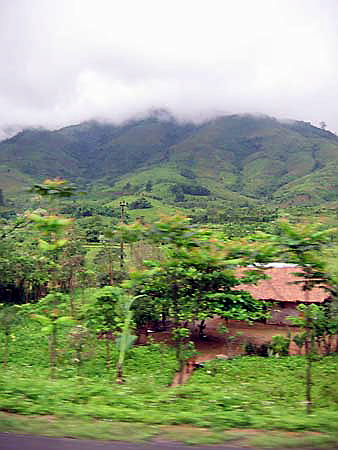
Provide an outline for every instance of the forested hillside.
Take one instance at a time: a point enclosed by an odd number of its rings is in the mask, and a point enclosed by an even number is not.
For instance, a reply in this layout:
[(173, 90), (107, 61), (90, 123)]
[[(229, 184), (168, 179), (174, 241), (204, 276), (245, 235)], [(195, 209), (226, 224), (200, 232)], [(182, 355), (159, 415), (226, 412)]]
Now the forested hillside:
[(267, 203), (276, 206), (301, 205), (323, 205), (336, 199), (338, 184), (338, 137), (334, 134), (304, 122), (281, 122), (266, 116), (224, 116), (199, 125), (188, 123), (179, 123), (169, 116), (165, 116), (165, 120), (155, 115), (146, 119), (129, 122), (119, 126), (107, 123), (89, 122), (52, 131), (42, 129), (26, 130), (7, 140), (0, 143), (0, 186), (5, 198), (16, 199), (35, 181), (58, 176), (74, 181), (81, 187), (85, 186), (90, 198), (110, 205), (122, 196), (142, 210), (162, 206), (192, 210), (197, 214), (234, 205), (248, 207)]

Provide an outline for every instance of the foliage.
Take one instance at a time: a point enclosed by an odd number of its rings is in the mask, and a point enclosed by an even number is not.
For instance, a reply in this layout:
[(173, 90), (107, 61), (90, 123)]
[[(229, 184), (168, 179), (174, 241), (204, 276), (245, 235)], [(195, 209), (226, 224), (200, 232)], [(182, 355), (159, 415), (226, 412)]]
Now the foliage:
[[(336, 293), (335, 277), (329, 273), (321, 255), (322, 247), (330, 245), (334, 231), (307, 225), (295, 226), (283, 222), (273, 237), (263, 233), (238, 240), (226, 241), (221, 233), (192, 226), (189, 220), (179, 215), (164, 218), (149, 224), (138, 222), (131, 225), (122, 225), (109, 233), (93, 252), (90, 263), (84, 259), (83, 240), (72, 233), (72, 219), (48, 214), (41, 211), (26, 214), (25, 226), (11, 228), (0, 245), (0, 263), (5, 269), (4, 280), (13, 280), (11, 264), (17, 261), (18, 255), (5, 256), (7, 250), (13, 251), (18, 242), (26, 252), (19, 252), (20, 260), (28, 259), (32, 264), (23, 267), (22, 280), (27, 281), (29, 268), (41, 260), (47, 266), (38, 265), (44, 285), (49, 294), (37, 303), (21, 307), (24, 324), (11, 332), (16, 339), (8, 341), (9, 333), (0, 331), (0, 339), (3, 344), (11, 343), (11, 350), (8, 354), (8, 370), (18, 384), (10, 381), (5, 374), (0, 376), (0, 408), (24, 413), (71, 414), (122, 420), (140, 420), (140, 414), (145, 412), (144, 422), (192, 423), (204, 426), (256, 426), (261, 423), (279, 427), (284, 422), (293, 427), (283, 413), (296, 409), (296, 427), (306, 426), (310, 428), (318, 424), (313, 417), (303, 419), (301, 390), (304, 367), (311, 366), (314, 383), (310, 380), (317, 410), (323, 408), (329, 417), (337, 402), (331, 391), (331, 372), (337, 366), (334, 357), (327, 357), (329, 372), (313, 355), (313, 344), (326, 336), (321, 345), (328, 345), (328, 338), (336, 332), (336, 308), (327, 305), (309, 310), (304, 307), (304, 322), (306, 358), (284, 358), (289, 339), (274, 336), (269, 352), (279, 356), (265, 372), (260, 370), (255, 357), (236, 359), (224, 367), (215, 362), (208, 364), (200, 383), (197, 373), (191, 383), (174, 390), (162, 387), (170, 382), (175, 368), (182, 369), (187, 358), (195, 352), (190, 341), (190, 322), (195, 319), (202, 321), (216, 314), (226, 318), (253, 320), (263, 317), (263, 304), (237, 288), (242, 283), (257, 282), (263, 275), (265, 263), (276, 257), (299, 263), (305, 269), (301, 280), (305, 292), (320, 284), (332, 294)], [(102, 251), (112, 263), (120, 242), (132, 247), (141, 241), (161, 248), (161, 256), (142, 261), (137, 271), (129, 264), (130, 279), (117, 286), (108, 286), (90, 291), (83, 289), (91, 268), (98, 270)], [(170, 323), (175, 350), (153, 343), (144, 347), (133, 347), (135, 328), (139, 330), (160, 321), (165, 325)], [(271, 377), (283, 371), (292, 379), (290, 386), (279, 386)], [(118, 382), (124, 381), (123, 386), (112, 387), (110, 366), (116, 364)], [(255, 267), (243, 271), (241, 278), (235, 276), (234, 268), (254, 263)], [(46, 379), (48, 364), (53, 378), (59, 375), (53, 389)], [(224, 386), (228, 387), (228, 376), (235, 385), (224, 395)], [(261, 386), (258, 395), (253, 388), (252, 379)], [(270, 388), (273, 392), (271, 404), (265, 403)], [(319, 392), (325, 394), (325, 399), (319, 399)], [(34, 379), (34, 386), (29, 385), (28, 379)], [(6, 382), (9, 387), (2, 388), (1, 382)], [(30, 320), (32, 313), (36, 323)], [(299, 378), (293, 378), (293, 370)]]
[[(301, 314), (297, 317), (290, 317), (291, 323), (303, 327), (305, 333), (298, 337), (296, 343), (301, 345), (303, 336), (307, 363), (306, 372), (306, 402), (308, 415), (312, 412), (312, 365), (315, 352), (315, 339), (322, 340), (326, 343), (326, 334), (329, 334), (329, 342), (332, 335), (338, 334), (337, 297), (337, 278), (328, 272), (326, 262), (322, 255), (322, 248), (332, 242), (332, 236), (336, 234), (337, 229), (325, 229), (319, 224), (304, 224), (294, 225), (282, 220), (279, 224), (279, 233), (270, 239), (276, 246), (279, 256), (297, 264), (303, 270), (294, 274), (300, 278), (295, 283), (300, 284), (305, 295), (315, 287), (320, 287), (331, 293), (332, 306), (323, 306), (315, 304), (303, 304), (298, 307)], [(331, 344), (327, 347), (330, 352)]]
[(131, 210), (136, 209), (141, 209), (152, 208), (152, 206), (151, 202), (144, 197), (140, 197), (142, 198), (139, 198), (129, 204), (129, 207)]
[(36, 298), (45, 292), (46, 285), (50, 279), (53, 262), (43, 254), (38, 243), (39, 236), (31, 224), (28, 224), (26, 219), (23, 223), (21, 220), (5, 228), (4, 235), (0, 241), (0, 294), (3, 302), (10, 303), (22, 303)]
[(280, 335), (272, 336), (272, 338), (268, 349), (269, 355), (278, 357), (282, 356), (286, 356), (289, 355), (289, 349), (291, 338), (290, 332), (287, 337)]
[(122, 295), (122, 290), (117, 287), (105, 286), (97, 291), (95, 298), (95, 301), (87, 305), (83, 311), (83, 315), (87, 326), (95, 332), (114, 332), (122, 327), (122, 319), (119, 315), (119, 302)]
[(10, 342), (10, 335), (12, 330), (20, 321), (20, 317), (18, 313), (18, 307), (14, 305), (6, 305), (0, 304), (0, 329), (4, 335), (3, 361), (3, 365), (6, 369), (8, 363), (8, 359)]
[[(232, 115), (215, 119), (201, 125), (185, 124), (151, 118), (117, 126), (108, 124), (87, 123), (55, 131), (39, 130), (26, 130), (10, 139), (0, 143), (0, 166), (2, 187), (7, 202), (12, 199), (22, 208), (26, 208), (29, 197), (23, 191), (28, 185), (35, 183), (37, 191), (58, 193), (59, 185), (56, 175), (77, 181), (81, 185), (88, 186), (87, 200), (105, 209), (95, 212), (94, 206), (88, 211), (83, 207), (84, 214), (111, 215), (106, 211), (111, 201), (127, 194), (134, 194), (139, 198), (144, 190), (161, 199), (162, 207), (179, 206), (185, 209), (185, 213), (200, 218), (207, 215), (209, 221), (225, 222), (227, 218), (223, 210), (232, 208), (237, 211), (250, 205), (263, 209), (273, 202), (276, 206), (295, 205), (323, 205), (335, 200), (335, 191), (337, 175), (337, 136), (303, 122), (283, 124), (269, 117), (248, 117)], [(173, 193), (172, 188), (183, 185), (192, 186), (192, 193)], [(38, 182), (42, 177), (49, 177), (50, 187)], [(196, 186), (203, 187), (205, 195), (196, 195)], [(161, 208), (161, 204), (154, 203), (154, 216)], [(67, 206), (67, 197), (59, 198)]]
[(148, 180), (145, 186), (146, 193), (147, 192), (151, 192), (152, 190), (152, 181), (150, 180)]
[[(192, 227), (187, 219), (179, 216), (164, 217), (148, 227), (137, 224), (120, 228), (123, 240), (135, 241), (141, 237), (157, 243), (166, 244), (166, 257), (161, 260), (152, 260), (145, 263), (149, 269), (132, 273), (132, 279), (129, 285), (133, 287), (134, 291), (146, 297), (147, 310), (151, 309), (153, 313), (153, 320), (161, 314), (163, 323), (168, 317), (172, 322), (174, 326), (172, 337), (176, 343), (177, 361), (181, 371), (185, 363), (189, 342), (188, 323), (194, 320), (203, 320), (216, 314), (228, 318), (247, 320), (262, 317), (263, 313), (263, 307), (261, 303), (253, 299), (248, 293), (233, 289), (243, 281), (236, 278), (232, 269), (241, 259), (233, 259), (233, 247), (229, 250), (226, 245), (212, 236), (210, 232)], [(140, 317), (136, 315), (136, 320)]]
[(191, 170), (189, 169), (183, 168), (180, 173), (180, 174), (186, 178), (191, 179), (195, 179), (196, 177), (195, 173)]
[(181, 194), (186, 194), (198, 196), (208, 196), (211, 194), (209, 189), (205, 187), (201, 186), (197, 184), (186, 184), (182, 183), (180, 184), (175, 184), (171, 189), (171, 190), (175, 195), (176, 193), (176, 201), (182, 201), (179, 196)]
[(41, 196), (56, 197), (69, 197), (73, 195), (75, 188), (69, 181), (59, 178), (49, 179), (44, 180), (41, 184), (36, 184), (31, 188), (31, 192), (36, 193)]
[(58, 347), (58, 340), (60, 328), (74, 325), (75, 323), (74, 319), (68, 316), (61, 315), (61, 311), (58, 307), (58, 302), (59, 298), (58, 293), (52, 293), (48, 295), (51, 299), (52, 309), (48, 309), (44, 310), (44, 314), (32, 314), (32, 318), (38, 322), (41, 326), (41, 330), (42, 334), (48, 336), (49, 342), (50, 374), (51, 378), (55, 378), (56, 370), (56, 359)]
[(120, 384), (123, 382), (123, 369), (125, 357), (127, 352), (132, 346), (136, 340), (137, 336), (131, 334), (132, 330), (132, 320), (133, 312), (131, 307), (135, 301), (142, 296), (131, 297), (126, 295), (122, 296), (122, 302), (121, 307), (123, 318), (123, 323), (121, 328), (121, 332), (118, 334), (115, 342), (119, 352), (116, 368), (116, 382)]
[(255, 355), (263, 357), (268, 357), (269, 355), (269, 346), (266, 344), (256, 344), (250, 341), (245, 344), (244, 350), (246, 355)]
[[(337, 430), (336, 417), (337, 401), (337, 356), (330, 356), (314, 363), (314, 376), (316, 380), (314, 393), (318, 406), (318, 412), (307, 417), (303, 411), (303, 387), (302, 382), (305, 364), (304, 358), (299, 356), (276, 358), (245, 357), (224, 361), (216, 360), (195, 372), (187, 385), (169, 389), (165, 386), (172, 375), (175, 363), (173, 354), (166, 348), (159, 349), (159, 343), (146, 347), (137, 347), (131, 350), (125, 366), (127, 380), (126, 384), (113, 386), (105, 371), (98, 373), (98, 365), (94, 366), (89, 376), (74, 377), (72, 372), (60, 369), (58, 380), (49, 382), (45, 368), (37, 370), (31, 367), (10, 367), (8, 373), (0, 373), (0, 409), (25, 414), (46, 414), (59, 416), (88, 417), (107, 419), (114, 421), (166, 424), (187, 424), (224, 430), (230, 428), (260, 428), (271, 429), (329, 431)], [(83, 373), (88, 373), (89, 362), (84, 361)]]
[(155, 242), (168, 244), (165, 260), (148, 262), (149, 269), (141, 273), (135, 272), (132, 276), (136, 286), (140, 285), (140, 292), (152, 298), (156, 309), (162, 306), (175, 317), (175, 322), (194, 319), (204, 319), (215, 314), (240, 319), (259, 317), (262, 311), (261, 304), (255, 301), (246, 293), (232, 288), (241, 283), (234, 275), (232, 268), (241, 261), (232, 258), (233, 248), (229, 250), (225, 244), (211, 237), (210, 232), (193, 228), (185, 218), (177, 217), (165, 218), (148, 227), (137, 225), (120, 229), (126, 232), (125, 238), (134, 240), (141, 235)]
[(76, 203), (68, 204), (63, 205), (61, 209), (60, 213), (65, 214), (71, 214), (71, 216), (78, 219), (84, 217), (100, 216), (109, 217), (119, 218), (120, 214), (119, 211), (115, 211), (111, 208), (98, 202), (94, 202), (87, 199), (77, 199)]

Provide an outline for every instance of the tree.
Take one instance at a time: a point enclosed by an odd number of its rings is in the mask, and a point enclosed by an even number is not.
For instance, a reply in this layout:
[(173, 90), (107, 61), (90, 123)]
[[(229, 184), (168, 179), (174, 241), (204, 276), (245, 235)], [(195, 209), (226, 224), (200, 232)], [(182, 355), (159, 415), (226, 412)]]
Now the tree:
[(145, 198), (146, 197), (141, 197), (130, 203), (129, 208), (129, 209), (133, 210), (134, 209), (143, 209), (152, 208), (153, 206), (150, 201)]
[(133, 312), (131, 307), (135, 300), (143, 296), (131, 297), (125, 294), (122, 298), (121, 309), (123, 320), (121, 331), (117, 336), (116, 341), (115, 340), (119, 353), (118, 358), (116, 366), (116, 380), (117, 384), (121, 384), (123, 381), (123, 367), (126, 353), (131, 347), (136, 340), (137, 336), (131, 334), (132, 328), (132, 322)]
[(147, 192), (151, 192), (152, 190), (152, 188), (153, 184), (151, 180), (148, 180), (145, 186), (146, 193)]
[(142, 302), (149, 302), (153, 307), (153, 311), (171, 318), (173, 322), (172, 336), (176, 345), (176, 353), (179, 369), (183, 370), (189, 345), (190, 330), (188, 325), (194, 320), (203, 320), (216, 314), (226, 318), (241, 319), (245, 320), (257, 318), (263, 316), (263, 308), (262, 303), (255, 300), (247, 293), (234, 288), (244, 281), (236, 277), (233, 270), (236, 264), (240, 264), (240, 259), (232, 259), (233, 249), (213, 237), (210, 232), (192, 227), (188, 219), (176, 216), (161, 219), (153, 225), (142, 227), (139, 223), (126, 229), (127, 233), (125, 239), (137, 239), (141, 236), (159, 244), (166, 245), (166, 258), (160, 262), (155, 260), (149, 261), (147, 270), (132, 274), (133, 288), (137, 294), (142, 294), (146, 297)]
[(62, 293), (53, 292), (46, 296), (40, 304), (43, 308), (44, 314), (32, 314), (32, 318), (40, 323), (42, 327), (42, 332), (48, 336), (49, 342), (50, 375), (53, 380), (56, 374), (57, 363), (56, 358), (57, 354), (58, 338), (59, 331), (61, 327), (75, 325), (74, 319), (68, 316), (62, 314), (61, 308), (59, 306), (63, 299)]
[(38, 244), (38, 240), (42, 236), (26, 218), (25, 222), (21, 221), (14, 221), (3, 228), (3, 235), (0, 241), (0, 293), (1, 297), (5, 303), (23, 303), (35, 300), (46, 293), (46, 287), (51, 275), (52, 261), (47, 257)]
[(73, 195), (75, 191), (75, 186), (68, 181), (58, 177), (54, 179), (45, 179), (41, 184), (36, 184), (32, 187), (30, 191), (44, 197), (46, 196), (50, 199), (64, 197), (69, 197)]
[(102, 288), (101, 288), (96, 297), (95, 301), (86, 307), (84, 314), (86, 326), (102, 338), (105, 338), (106, 350), (106, 365), (108, 370), (111, 368), (111, 343), (114, 333), (121, 329), (121, 318), (118, 312), (118, 303), (123, 293), (121, 288), (107, 286)]
[(279, 221), (276, 235), (270, 237), (270, 242), (276, 247), (279, 258), (295, 263), (302, 268), (302, 272), (294, 273), (300, 280), (295, 282), (300, 284), (306, 296), (315, 287), (326, 289), (333, 299), (333, 303), (329, 306), (323, 306), (308, 304), (300, 305), (299, 309), (302, 315), (296, 318), (289, 317), (293, 323), (304, 328), (305, 333), (297, 339), (300, 345), (304, 337), (305, 355), (307, 363), (306, 370), (306, 392), (307, 414), (311, 413), (313, 408), (312, 395), (312, 363), (314, 358), (316, 337), (323, 337), (326, 333), (330, 335), (338, 333), (337, 300), (338, 287), (336, 278), (329, 273), (326, 260), (323, 256), (323, 251), (332, 241), (332, 237), (337, 234), (337, 229), (324, 229), (321, 224), (305, 224), (293, 225), (286, 221)]
[(307, 414), (311, 414), (313, 406), (312, 395), (312, 387), (313, 383), (312, 374), (312, 364), (314, 360), (316, 354), (315, 345), (315, 330), (314, 332), (315, 325), (314, 325), (317, 319), (318, 305), (300, 305), (298, 309), (302, 313), (302, 317), (289, 317), (293, 324), (303, 327), (305, 331), (300, 337), (304, 339), (305, 352), (306, 362), (306, 394), (305, 392), (306, 400), (306, 408)]
[(74, 296), (75, 289), (78, 285), (78, 279), (80, 274), (85, 271), (85, 249), (83, 244), (84, 242), (81, 235), (77, 233), (73, 228), (65, 234), (67, 241), (62, 250), (59, 260), (58, 275), (60, 290), (63, 292), (69, 292), (70, 296), (70, 304), (71, 316), (75, 318), (76, 314), (75, 295)]
[(66, 234), (67, 229), (71, 226), (73, 220), (68, 218), (61, 217), (53, 215), (45, 215), (39, 214), (35, 213), (28, 213), (27, 215), (34, 224), (35, 229), (40, 232), (39, 247), (49, 258), (52, 266), (51, 269), (50, 289), (57, 289), (59, 286), (59, 281), (57, 276), (60, 265), (60, 260), (63, 248), (65, 247), (68, 242)]
[(108, 370), (110, 370), (111, 364), (111, 348), (110, 344), (115, 336), (115, 341), (118, 352), (118, 359), (116, 365), (116, 382), (119, 384), (123, 382), (123, 367), (126, 353), (135, 341), (137, 337), (132, 335), (131, 331), (134, 325), (132, 320), (133, 314), (132, 305), (140, 296), (133, 297), (129, 295), (120, 288), (108, 286), (101, 289), (94, 302), (86, 308), (85, 315), (86, 325), (97, 334), (105, 338), (106, 344), (106, 365)]

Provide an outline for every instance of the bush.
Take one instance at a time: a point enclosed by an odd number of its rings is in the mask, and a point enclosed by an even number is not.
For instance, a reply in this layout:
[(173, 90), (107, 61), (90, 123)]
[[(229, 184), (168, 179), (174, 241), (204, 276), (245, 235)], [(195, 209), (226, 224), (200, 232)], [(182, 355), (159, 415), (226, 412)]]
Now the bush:
[(268, 351), (270, 356), (274, 355), (276, 357), (289, 355), (290, 336), (290, 332), (288, 336), (289, 337), (287, 337), (280, 335), (273, 336), (271, 342), (268, 347)]
[(137, 199), (129, 204), (129, 209), (133, 210), (138, 209), (143, 209), (152, 208), (153, 206), (150, 201), (149, 201), (145, 198), (144, 197)]
[(251, 342), (247, 342), (245, 345), (245, 354), (248, 355), (253, 355), (265, 357), (268, 357), (269, 355), (268, 351), (269, 347), (267, 344), (255, 344)]

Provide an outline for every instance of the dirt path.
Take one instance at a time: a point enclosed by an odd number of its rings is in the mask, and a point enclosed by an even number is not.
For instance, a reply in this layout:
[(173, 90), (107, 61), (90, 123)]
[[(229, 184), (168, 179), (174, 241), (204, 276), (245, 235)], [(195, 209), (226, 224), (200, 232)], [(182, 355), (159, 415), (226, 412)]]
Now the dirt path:
[(187, 370), (186, 368), (182, 371), (184, 372), (178, 372), (176, 373), (170, 386), (171, 387), (176, 387), (180, 385), (185, 384), (191, 376), (193, 372), (193, 369), (189, 370)]

